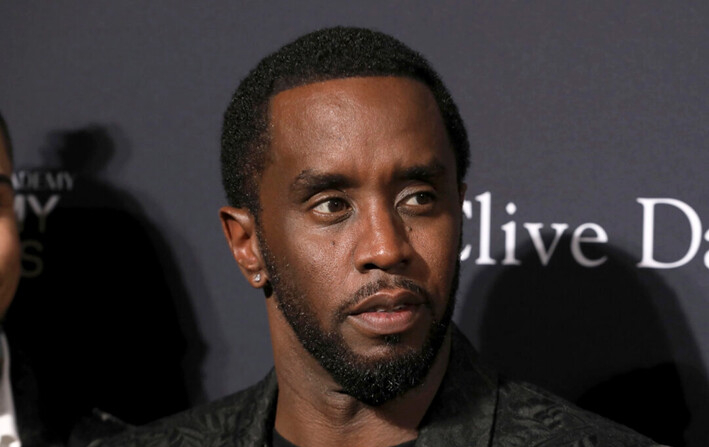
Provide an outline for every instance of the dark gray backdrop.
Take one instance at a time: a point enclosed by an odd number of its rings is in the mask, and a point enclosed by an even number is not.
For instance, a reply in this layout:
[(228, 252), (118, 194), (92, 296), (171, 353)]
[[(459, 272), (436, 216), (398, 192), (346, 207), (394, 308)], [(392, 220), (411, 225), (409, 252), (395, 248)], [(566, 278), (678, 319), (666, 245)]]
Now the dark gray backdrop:
[[(153, 373), (152, 382), (133, 387), (149, 393), (169, 370), (177, 376), (158, 395), (185, 394), (168, 407), (144, 414), (141, 422), (174, 408), (223, 396), (258, 380), (272, 365), (262, 294), (248, 288), (227, 250), (216, 214), (224, 202), (218, 162), (221, 115), (240, 78), (263, 56), (304, 32), (330, 25), (368, 26), (393, 34), (429, 58), (451, 90), (466, 121), (473, 149), (465, 229), (465, 256), (456, 319), (488, 360), (507, 373), (540, 383), (584, 405), (680, 445), (684, 439), (697, 446), (708, 442), (709, 268), (705, 265), (709, 152), (708, 5), (701, 2), (457, 2), (453, 1), (269, 2), (244, 1), (148, 2), (132, 1), (4, 2), (0, 5), (0, 106), (14, 136), (19, 206), (24, 222), (25, 277), (15, 306), (38, 317), (28, 328), (29, 350), (45, 347), (71, 354), (87, 381), (111, 372), (117, 356), (125, 366), (124, 376), (107, 378), (109, 383), (139, 381)], [(607, 236), (607, 243), (581, 243), (580, 254), (572, 252), (574, 229), (585, 223), (596, 223)], [(552, 223), (568, 224), (545, 266), (538, 255), (554, 241)], [(536, 247), (524, 223), (542, 223), (542, 247)], [(502, 265), (506, 256), (504, 223), (508, 233), (518, 265)], [(599, 267), (585, 267), (579, 259), (606, 259)], [(130, 421), (131, 404), (114, 407)], [(123, 395), (140, 404), (127, 385)], [(579, 236), (599, 236), (597, 226)], [(99, 395), (100, 379), (87, 395)], [(489, 239), (485, 226), (489, 198)], [(673, 199), (644, 203), (637, 199)]]

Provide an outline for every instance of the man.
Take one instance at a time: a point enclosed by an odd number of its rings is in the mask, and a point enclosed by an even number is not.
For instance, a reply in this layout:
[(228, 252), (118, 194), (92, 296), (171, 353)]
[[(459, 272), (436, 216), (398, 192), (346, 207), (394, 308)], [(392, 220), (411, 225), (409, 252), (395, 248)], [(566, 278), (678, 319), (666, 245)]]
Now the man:
[[(11, 148), (9, 134), (3, 118), (0, 114), (0, 320), (3, 319), (15, 293), (20, 277), (20, 245), (16, 220), (14, 212), (14, 196), (11, 178), (12, 169), (11, 158)], [(15, 407), (10, 382), (10, 357), (7, 341), (4, 333), (0, 333), (0, 402), (0, 447), (14, 447), (19, 446)]]
[[(46, 402), (40, 392), (32, 365), (19, 349), (14, 348), (19, 337), (9, 324), (0, 331), (0, 447), (40, 447), (63, 446), (75, 447), (84, 446), (97, 437), (116, 433), (124, 428), (124, 424), (107, 414), (97, 410), (74, 425), (57, 424), (57, 414), (47, 414), (39, 402)], [(14, 208), (14, 192), (11, 178), (12, 170), (12, 147), (9, 132), (3, 117), (0, 113), (0, 320), (5, 323), (4, 318), (16, 292), (21, 273), (20, 242)], [(7, 319), (21, 326), (23, 319), (17, 319), (21, 315), (13, 315)]]
[(525, 384), (507, 381), (477, 363), (474, 350), (451, 322), (458, 277), (462, 206), (469, 155), (467, 137), (457, 109), (439, 78), (422, 57), (389, 36), (363, 29), (333, 28), (306, 35), (266, 58), (241, 82), (226, 113), (222, 141), (223, 180), (231, 206), (220, 209), (225, 235), (240, 269), (252, 286), (264, 289), (276, 368), (259, 384), (219, 401), (130, 432), (104, 445), (373, 446), (652, 445), (652, 441)]

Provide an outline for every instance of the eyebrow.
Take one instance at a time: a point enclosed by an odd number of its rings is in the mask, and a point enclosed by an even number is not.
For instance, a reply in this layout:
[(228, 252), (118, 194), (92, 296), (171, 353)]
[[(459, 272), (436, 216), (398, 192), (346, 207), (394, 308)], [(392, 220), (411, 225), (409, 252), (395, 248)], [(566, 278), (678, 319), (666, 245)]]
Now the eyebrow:
[(428, 164), (416, 165), (404, 169), (395, 176), (403, 180), (416, 180), (429, 182), (436, 178), (444, 176), (446, 172), (445, 166), (437, 161), (434, 161)]
[(290, 185), (291, 192), (303, 197), (309, 197), (320, 191), (331, 189), (343, 189), (353, 186), (354, 182), (346, 176), (341, 174), (323, 173), (313, 169), (306, 169), (301, 172)]
[[(290, 185), (290, 189), (291, 193), (301, 197), (307, 198), (321, 191), (332, 189), (336, 190), (349, 188), (355, 186), (355, 181), (351, 178), (342, 174), (320, 172), (314, 169), (306, 169), (301, 172)], [(421, 164), (408, 167), (395, 171), (394, 178), (405, 181), (418, 180), (416, 181), (430, 182), (434, 179), (439, 178), (445, 175), (446, 171), (445, 167), (436, 160), (428, 164)]]

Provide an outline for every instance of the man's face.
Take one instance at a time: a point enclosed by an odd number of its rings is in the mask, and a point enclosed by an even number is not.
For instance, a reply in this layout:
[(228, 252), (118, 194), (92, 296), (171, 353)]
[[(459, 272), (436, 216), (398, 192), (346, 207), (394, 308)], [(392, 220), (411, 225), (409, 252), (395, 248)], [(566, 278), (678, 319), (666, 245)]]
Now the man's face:
[(400, 394), (423, 381), (445, 337), (452, 312), (458, 265), (461, 194), (456, 178), (455, 159), (437, 106), (429, 89), (417, 81), (396, 77), (373, 77), (332, 80), (303, 86), (279, 93), (272, 99), (270, 115), (272, 125), (269, 158), (260, 182), (260, 245), (278, 306), (302, 344), (349, 394), (375, 406)]
[(4, 177), (0, 182), (0, 318), (3, 317), (13, 298), (20, 276), (20, 245), (14, 209), (14, 201), (12, 185), (6, 181), (11, 175), (12, 169), (5, 142), (4, 136), (0, 134), (0, 172)]

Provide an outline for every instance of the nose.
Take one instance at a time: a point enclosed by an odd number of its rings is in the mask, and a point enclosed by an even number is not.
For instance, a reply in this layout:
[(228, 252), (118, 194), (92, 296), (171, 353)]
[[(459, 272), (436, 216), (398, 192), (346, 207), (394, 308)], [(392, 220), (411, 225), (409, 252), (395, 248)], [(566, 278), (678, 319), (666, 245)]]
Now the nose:
[(374, 210), (368, 215), (363, 217), (354, 256), (355, 264), (358, 271), (364, 273), (373, 270), (382, 270), (392, 272), (402, 268), (409, 264), (414, 253), (407, 232), (407, 227), (399, 214), (382, 206)]

